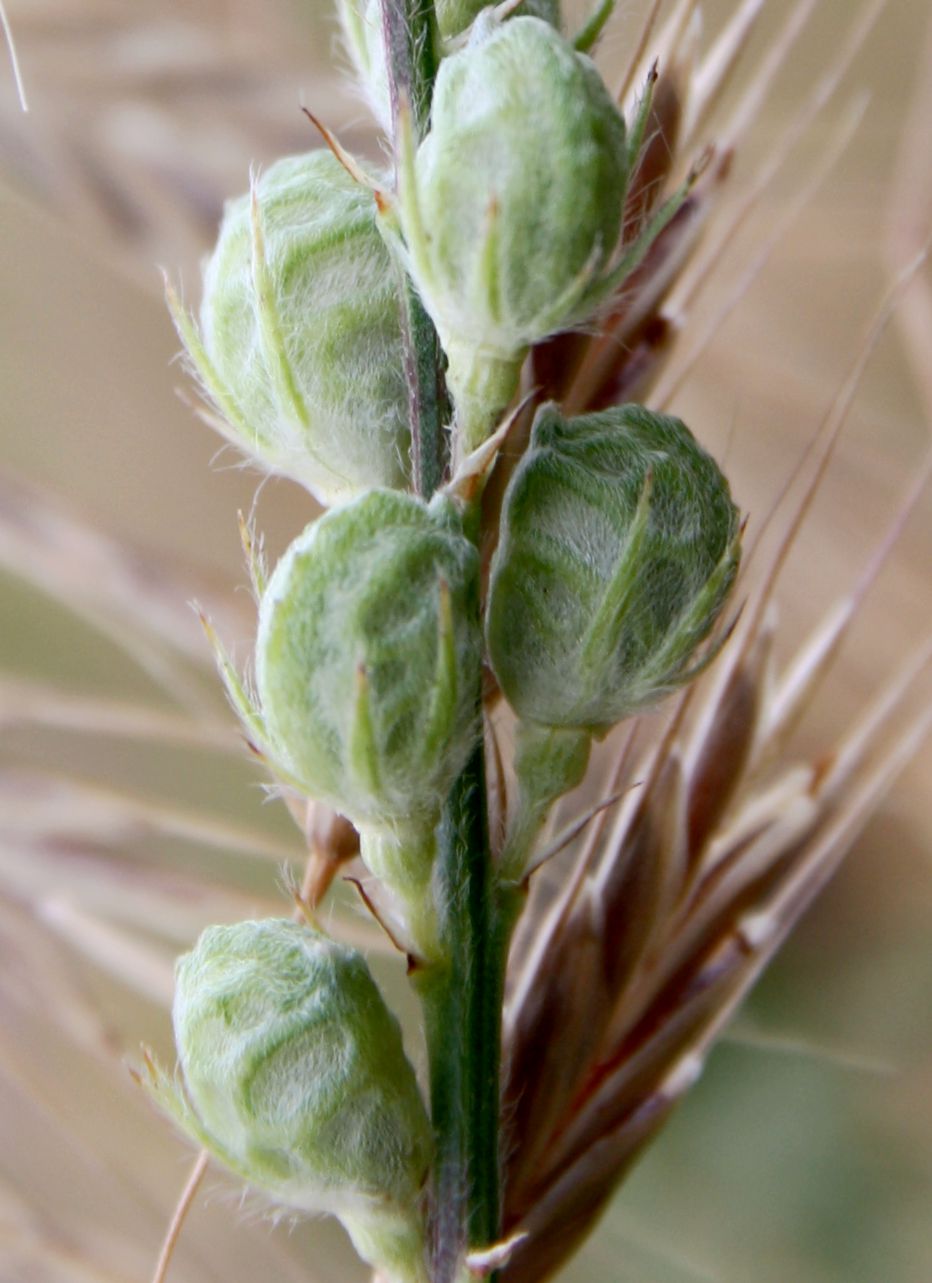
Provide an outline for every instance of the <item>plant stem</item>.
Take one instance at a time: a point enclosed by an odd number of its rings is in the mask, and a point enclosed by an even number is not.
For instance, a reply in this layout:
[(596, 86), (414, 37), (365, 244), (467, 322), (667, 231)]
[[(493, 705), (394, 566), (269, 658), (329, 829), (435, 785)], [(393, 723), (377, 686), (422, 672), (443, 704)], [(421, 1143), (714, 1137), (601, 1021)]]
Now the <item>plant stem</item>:
[(444, 425), (447, 415), (447, 397), (440, 364), (441, 350), (433, 324), (426, 312), (410, 279), (405, 277), (403, 289), (402, 323), (411, 438), (412, 470), (415, 489), (422, 498), (429, 498), (443, 481), (447, 454), (447, 436)]
[[(489, 1246), (497, 1240), (500, 1220), (499, 1165), (500, 1058), (503, 971), (494, 874), (489, 844), (484, 747), (481, 737), (447, 800), (439, 830), (435, 883), (442, 961), (415, 972), (413, 977), (423, 1002), (429, 1059), (431, 1107), (436, 1146), (432, 1184), (431, 1283), (450, 1283), (463, 1276), (463, 1251), (470, 1246)], [(445, 424), (448, 406), (442, 369), (442, 351), (432, 323), (411, 283), (406, 281), (403, 314), (414, 480), (417, 491), (426, 500), (441, 483), (449, 452)], [(380, 0), (396, 143), (402, 112), (410, 110), (418, 140), (427, 132), (437, 60), (436, 18), (431, 0)], [(475, 691), (477, 721), (481, 723), (481, 688)]]
[(431, 1107), (437, 1146), (433, 1176), (432, 1283), (450, 1283), (461, 1275), (463, 1250), (468, 1246), (488, 1246), (498, 1239), (500, 1211), (498, 1142), (501, 1010), (503, 987), (495, 881), (491, 864), (486, 808), (484, 749), (480, 742), (450, 794), (440, 829), (436, 885), (445, 962), (415, 976), (424, 1006), (431, 1075)]
[[(402, 323), (410, 427), (413, 477), (417, 493), (427, 499), (442, 482), (448, 450), (444, 427), (448, 406), (442, 370), (442, 352), (435, 330), (411, 281), (406, 276), (402, 288)], [(436, 72), (436, 23), (432, 4), (422, 0), (380, 0), (393, 123), (397, 145), (400, 112), (411, 110), (417, 140), (427, 132), (432, 88)]]
[(432, 91), (437, 69), (436, 45), (437, 36), (434, 6), (431, 0), (380, 0), (393, 121), (396, 125), (400, 102), (407, 100), (413, 113), (416, 132), (419, 138), (427, 131)]

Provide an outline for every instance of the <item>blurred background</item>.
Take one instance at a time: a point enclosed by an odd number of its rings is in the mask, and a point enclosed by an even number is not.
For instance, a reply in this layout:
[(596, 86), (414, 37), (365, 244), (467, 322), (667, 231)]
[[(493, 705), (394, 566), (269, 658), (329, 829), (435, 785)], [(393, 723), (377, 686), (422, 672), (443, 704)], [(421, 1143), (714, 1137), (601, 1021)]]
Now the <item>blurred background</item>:
[[(146, 1040), (170, 1061), (171, 960), (208, 921), (289, 910), (282, 867), (301, 860), (302, 838), (282, 804), (268, 801), (235, 733), (190, 601), (206, 606), (238, 659), (248, 657), (253, 622), (235, 515), (254, 506), (273, 556), (313, 515), (306, 495), (284, 481), (258, 482), (194, 415), (161, 294), (160, 265), (197, 301), (200, 256), (211, 241), (223, 198), (246, 188), (249, 166), (318, 144), (298, 106), (305, 103), (363, 155), (380, 154), (365, 109), (336, 67), (337, 25), (325, 0), (197, 0), (166, 6), (140, 0), (6, 0), (31, 110), (19, 112), (12, 75), (0, 58), (0, 1007), (0, 1280), (146, 1280), (190, 1156), (142, 1098), (125, 1067)], [(932, 1277), (932, 764), (927, 751), (903, 772), (836, 879), (761, 984), (681, 1110), (642, 1163), (565, 1279), (630, 1283), (923, 1283)], [(735, 236), (683, 339), (714, 325), (716, 334), (672, 403), (726, 467), (740, 504), (760, 521), (840, 387), (884, 288), (932, 227), (932, 50), (928, 6), (890, 0), (836, 93)], [(926, 269), (873, 357), (829, 472), (780, 584), (780, 655), (788, 656), (835, 596), (849, 588), (887, 529), (928, 451), (932, 392), (932, 318)], [(799, 736), (801, 750), (825, 751), (865, 701), (913, 659), (930, 625), (932, 503), (920, 500)], [(189, 1220), (170, 1278), (182, 1280), (345, 1280), (363, 1277), (339, 1231), (327, 1224), (278, 1225), (212, 1175)], [(735, 162), (723, 204), (745, 198), (799, 104), (837, 54), (855, 15), (849, 0), (816, 3)], [(339, 890), (340, 929), (372, 943), (376, 971), (416, 1028), (400, 970)], [(790, 9), (770, 0), (750, 38), (737, 81), (758, 75)], [(624, 61), (646, 6), (625, 0), (598, 55), (607, 75)], [(848, 147), (799, 210), (797, 198), (864, 94), (867, 105)], [(739, 0), (703, 3), (705, 48)], [(719, 308), (737, 291), (741, 302), (719, 323)]]

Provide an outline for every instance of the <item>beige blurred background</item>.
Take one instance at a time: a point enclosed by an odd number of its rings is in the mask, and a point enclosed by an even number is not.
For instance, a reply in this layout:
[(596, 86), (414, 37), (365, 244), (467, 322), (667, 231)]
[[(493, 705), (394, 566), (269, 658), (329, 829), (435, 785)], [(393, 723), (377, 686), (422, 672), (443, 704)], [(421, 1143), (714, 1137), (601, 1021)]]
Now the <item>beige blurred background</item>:
[[(301, 844), (282, 806), (265, 802), (251, 767), (238, 753), (87, 728), (83, 706), (199, 710), (220, 739), (228, 721), (188, 599), (213, 605), (238, 656), (248, 654), (251, 618), (235, 516), (252, 505), (257, 484), (182, 400), (176, 340), (161, 300), (160, 264), (196, 299), (199, 261), (226, 195), (244, 188), (250, 164), (314, 145), (300, 102), (339, 127), (347, 144), (376, 155), (364, 108), (328, 64), (337, 29), (323, 0), (198, 0), (166, 6), (143, 0), (7, 0), (32, 111), (23, 117), (0, 59), (0, 454), (3, 571), (0, 580), (0, 944), (5, 992), (0, 1040), (0, 1280), (145, 1279), (185, 1167), (185, 1150), (142, 1102), (118, 1059), (145, 1038), (169, 1055), (166, 959), (211, 918), (286, 907), (279, 864)], [(901, 776), (838, 877), (769, 974), (688, 1102), (630, 1181), (567, 1279), (630, 1283), (925, 1283), (932, 1274), (932, 769), (927, 749)], [(932, 225), (932, 114), (920, 96), (932, 79), (929, 5), (891, 0), (840, 90), (738, 236), (695, 323), (697, 333), (762, 249), (858, 95), (871, 95), (852, 145), (785, 232), (674, 404), (726, 466), (754, 528), (839, 388), (884, 285)], [(781, 583), (781, 651), (785, 656), (871, 555), (930, 446), (932, 329), (922, 329), (927, 273), (872, 360), (829, 474)], [(932, 503), (921, 500), (801, 734), (804, 748), (824, 748), (930, 634)], [(272, 1228), (216, 1179), (196, 1207), (172, 1279), (351, 1279), (359, 1274), (338, 1231), (319, 1225)], [(831, 59), (855, 10), (848, 0), (827, 0), (818, 6), (736, 162), (729, 199), (740, 199), (803, 95)], [(275, 552), (311, 517), (305, 495), (274, 481), (258, 497), (258, 518)], [(74, 725), (16, 715), (25, 688), (75, 697)], [(601, 55), (607, 68), (622, 60), (643, 5), (622, 3)], [(746, 56), (756, 66), (789, 10), (770, 0)], [(708, 39), (736, 2), (706, 4)], [(108, 793), (141, 803), (104, 823)], [(404, 1003), (397, 967), (386, 961), (378, 973)], [(194, 868), (214, 893), (196, 898), (183, 878)], [(112, 601), (130, 594), (136, 623), (128, 624)], [(113, 542), (94, 545), (84, 522)]]

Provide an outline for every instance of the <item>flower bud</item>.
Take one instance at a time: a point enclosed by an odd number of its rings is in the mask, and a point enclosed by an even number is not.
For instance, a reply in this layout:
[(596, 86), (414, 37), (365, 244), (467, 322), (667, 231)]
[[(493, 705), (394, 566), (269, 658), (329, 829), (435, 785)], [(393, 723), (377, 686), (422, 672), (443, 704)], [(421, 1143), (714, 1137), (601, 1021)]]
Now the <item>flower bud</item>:
[(257, 648), (257, 682), (267, 742), (273, 754), (310, 795), (323, 800), (358, 825), (374, 827), (423, 822), (430, 827), (449, 788), (467, 758), (476, 733), (474, 702), (482, 648), (476, 606), (479, 555), (463, 534), (459, 517), (448, 501), (438, 499), (429, 506), (411, 495), (375, 490), (321, 518), (293, 542), (276, 569), (261, 601)]
[(528, 451), (516, 470), (505, 497), (500, 543), (493, 560), (488, 611), (488, 644), (493, 668), (508, 702), (525, 722), (602, 734), (623, 718), (648, 707), (696, 674), (689, 661), (715, 624), (736, 575), (739, 558), (739, 516), (722, 473), (681, 421), (632, 404), (566, 421), (552, 404), (539, 410)]
[(390, 134), (392, 125), (391, 102), (387, 68), (381, 0), (338, 0), (338, 12), (351, 56), (360, 82), (373, 113), (384, 131)]
[(441, 63), (432, 106), (431, 128), (400, 184), (400, 221), (411, 273), (439, 332), (449, 363), (448, 377), (467, 451), (479, 443), (513, 394), (527, 346), (589, 313), (602, 296), (594, 291), (614, 255), (619, 237), (628, 167), (625, 124), (591, 60), (577, 53), (547, 21), (523, 16), (500, 23), (490, 14), (477, 22), (468, 46)]
[(322, 503), (332, 503), (374, 486), (406, 487), (408, 474), (409, 437), (397, 274), (376, 224), (373, 196), (351, 178), (328, 150), (280, 160), (258, 179), (252, 194), (227, 203), (218, 243), (206, 267), (200, 331), (171, 294), (170, 299), (179, 332), (205, 388), (225, 421), (224, 431), (234, 443), (271, 470), (301, 481)]
[[(439, 30), (442, 37), (449, 38), (459, 35), (474, 21), (483, 10), (488, 8), (496, 0), (436, 0), (435, 8)], [(517, 16), (533, 16), (543, 19), (557, 28), (560, 24), (560, 7), (559, 0), (527, 0), (516, 9)]]
[(422, 1248), (417, 1202), (430, 1162), (431, 1130), (412, 1068), (404, 1052), (399, 1025), (386, 1006), (361, 954), (316, 931), (288, 920), (264, 920), (208, 928), (177, 965), (173, 1021), (185, 1092), (157, 1080), (157, 1092), (183, 1125), (238, 1174), (284, 1206), (310, 1212), (330, 1211), (340, 1217), (376, 1266), (406, 1254), (414, 1259), (408, 1269), (387, 1270), (389, 1277), (419, 1278), (417, 1256)]
[[(382, 0), (338, 0), (338, 10), (349, 49), (360, 80), (375, 116), (384, 130), (389, 134), (393, 128), (384, 34)], [(462, 34), (474, 20), (494, 0), (438, 0), (434, 7), (438, 33), (443, 43)], [(556, 27), (560, 25), (560, 0), (526, 0), (517, 8), (517, 14), (539, 17)]]

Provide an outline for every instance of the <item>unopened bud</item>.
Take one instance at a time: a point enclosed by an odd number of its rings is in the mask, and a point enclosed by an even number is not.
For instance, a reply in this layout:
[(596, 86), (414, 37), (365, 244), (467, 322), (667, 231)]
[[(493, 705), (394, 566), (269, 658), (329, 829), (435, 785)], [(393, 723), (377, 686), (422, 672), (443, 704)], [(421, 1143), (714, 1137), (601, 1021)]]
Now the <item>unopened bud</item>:
[(305, 1212), (330, 1212), (339, 1216), (370, 1261), (394, 1280), (424, 1279), (422, 1228), (417, 1204), (430, 1162), (431, 1130), (413, 1071), (403, 1049), (399, 1025), (384, 1003), (362, 955), (303, 925), (286, 920), (264, 920), (208, 928), (177, 966), (173, 1021), (184, 1087), (156, 1073), (155, 1093), (181, 1125), (231, 1169), (278, 1204)]
[[(391, 98), (387, 65), (383, 0), (338, 0), (338, 11), (349, 48), (360, 82), (375, 116), (385, 131), (390, 134), (392, 127)], [(456, 37), (460, 36), (493, 0), (436, 0), (434, 11), (441, 48)], [(518, 15), (539, 17), (558, 28), (561, 20), (559, 0), (524, 0), (513, 13)]]
[(360, 85), (377, 120), (386, 133), (390, 133), (392, 125), (391, 99), (387, 67), (382, 0), (338, 0), (338, 12), (351, 56), (357, 73)]
[(601, 298), (599, 283), (617, 248), (629, 165), (624, 121), (591, 60), (579, 54), (549, 23), (529, 16), (498, 22), (491, 13), (479, 18), (467, 47), (442, 62), (432, 105), (431, 128), (399, 186), (401, 225), (412, 275), (438, 330), (449, 364), (448, 376), (466, 449), (474, 449), (513, 395), (527, 346), (588, 314)]
[(648, 707), (695, 675), (694, 654), (717, 621), (737, 572), (739, 557), (739, 514), (731, 500), (726, 479), (681, 421), (632, 404), (566, 421), (552, 404), (539, 410), (528, 451), (516, 470), (505, 497), (500, 543), (493, 560), (488, 615), (488, 644), (493, 667), (506, 698), (524, 721), (601, 735), (623, 718)]
[(360, 826), (432, 823), (453, 780), (465, 762), (477, 732), (474, 703), (482, 641), (475, 617), (479, 556), (464, 535), (456, 512), (445, 499), (429, 505), (410, 495), (375, 490), (319, 519), (294, 541), (275, 570), (261, 602), (257, 649), (257, 682), (268, 747), (309, 794), (326, 802)]
[(171, 293), (170, 300), (178, 329), (204, 387), (223, 419), (228, 438), (270, 470), (296, 479), (327, 505), (374, 486), (406, 487), (409, 468), (409, 436), (397, 272), (378, 230), (372, 193), (352, 179), (329, 150), (283, 159), (261, 174), (252, 193), (227, 204), (218, 242), (206, 268), (199, 330)]
[[(436, 0), (435, 8), (439, 30), (442, 37), (447, 38), (454, 37), (465, 31), (484, 9), (495, 3), (495, 0)], [(513, 11), (516, 16), (533, 16), (543, 19), (557, 28), (560, 24), (560, 7), (559, 0), (526, 0)]]

